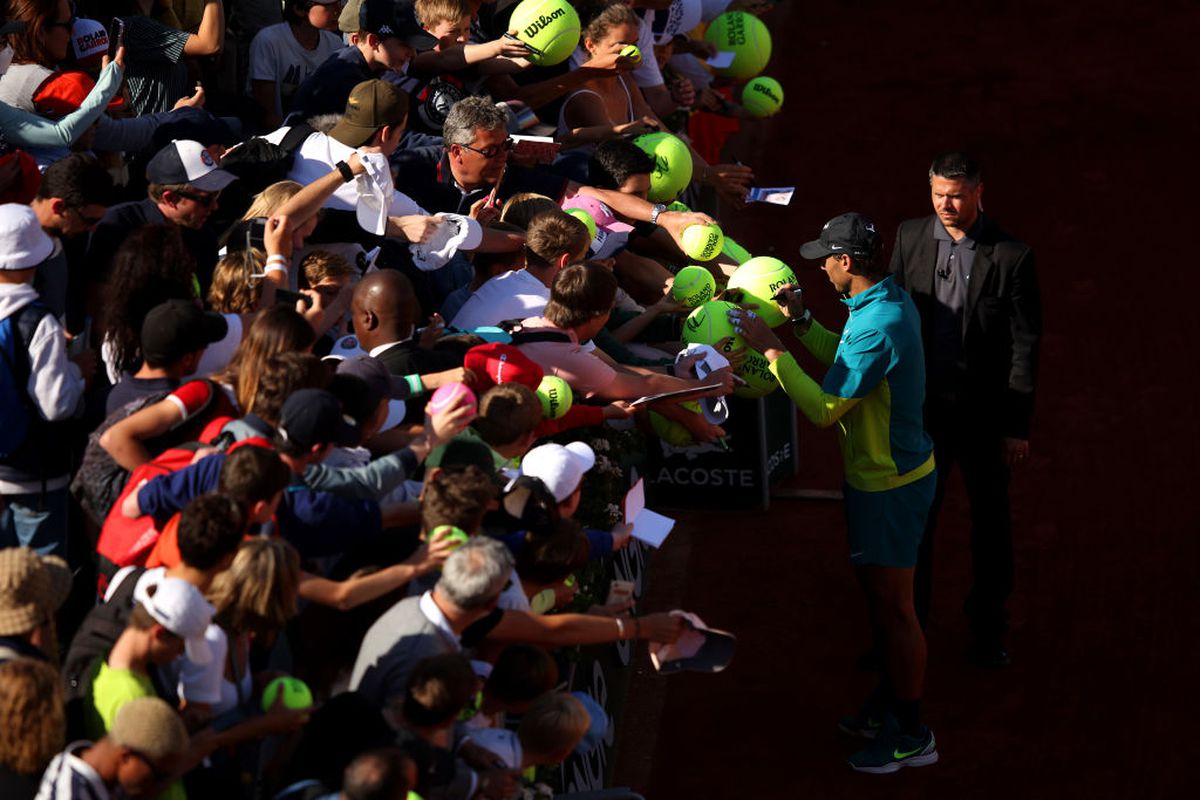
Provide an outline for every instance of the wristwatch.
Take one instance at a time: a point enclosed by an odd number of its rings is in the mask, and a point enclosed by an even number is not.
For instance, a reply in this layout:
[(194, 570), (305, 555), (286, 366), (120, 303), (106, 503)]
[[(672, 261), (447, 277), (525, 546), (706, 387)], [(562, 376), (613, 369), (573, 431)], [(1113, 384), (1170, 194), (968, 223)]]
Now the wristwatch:
[(653, 206), (650, 221), (651, 224), (657, 224), (657, 220), (661, 213), (667, 210), (666, 205), (658, 203)]
[(806, 308), (803, 315), (800, 317), (790, 320), (793, 324), (794, 328), (794, 332), (797, 337), (803, 337), (809, 330), (812, 323), (812, 315), (810, 310)]
[(355, 177), (350, 167), (346, 161), (339, 161), (334, 165), (341, 175), (345, 184), (353, 181)]

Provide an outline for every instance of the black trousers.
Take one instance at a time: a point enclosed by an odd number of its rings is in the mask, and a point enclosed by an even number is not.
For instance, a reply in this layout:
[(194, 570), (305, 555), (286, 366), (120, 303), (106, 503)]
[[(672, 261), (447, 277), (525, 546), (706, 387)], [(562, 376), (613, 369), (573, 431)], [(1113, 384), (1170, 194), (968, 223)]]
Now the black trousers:
[(937, 488), (919, 553), (915, 577), (914, 599), (918, 617), (923, 627), (927, 624), (932, 594), (935, 532), (948, 478), (953, 466), (957, 464), (963, 477), (970, 507), (970, 539), (973, 574), (973, 585), (964, 604), (974, 641), (986, 645), (1002, 645), (1008, 630), (1007, 600), (1014, 587), (1014, 563), (1009, 496), (1009, 468), (1004, 464), (1002, 452), (1003, 438), (996, 414), (990, 412), (986, 404), (972, 401), (962, 395), (931, 395), (926, 400), (925, 419), (926, 429), (934, 441), (937, 467)]

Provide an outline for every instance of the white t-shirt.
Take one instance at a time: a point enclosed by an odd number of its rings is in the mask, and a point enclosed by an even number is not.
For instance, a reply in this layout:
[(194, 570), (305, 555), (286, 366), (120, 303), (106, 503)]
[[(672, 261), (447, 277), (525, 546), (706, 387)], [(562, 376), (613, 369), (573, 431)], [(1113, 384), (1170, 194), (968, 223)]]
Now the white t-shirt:
[(301, 83), (333, 53), (342, 48), (341, 40), (337, 35), (328, 31), (318, 31), (318, 45), (311, 51), (303, 47), (292, 32), (288, 23), (284, 22), (261, 29), (251, 43), (249, 54), (249, 67), (246, 86), (246, 94), (252, 94), (252, 81), (272, 81), (275, 85), (275, 111), (281, 118), (290, 106), (291, 100)]
[[(292, 168), (286, 178), (307, 185), (327, 175), (338, 162), (346, 160), (356, 149), (342, 143), (323, 133), (317, 132), (308, 137), (301, 145), (296, 154)], [(322, 204), (324, 208), (348, 211), (356, 211), (359, 198), (355, 180), (340, 185), (332, 196)], [(427, 212), (408, 196), (396, 190), (392, 186), (392, 201), (388, 212), (390, 216), (420, 215), (429, 216)], [(282, 141), (289, 128), (285, 127), (263, 137), (276, 144)]]
[(550, 298), (550, 289), (528, 271), (523, 269), (503, 273), (490, 279), (480, 286), (466, 301), (450, 323), (454, 327), (466, 330), (493, 325), (505, 320), (540, 316)]

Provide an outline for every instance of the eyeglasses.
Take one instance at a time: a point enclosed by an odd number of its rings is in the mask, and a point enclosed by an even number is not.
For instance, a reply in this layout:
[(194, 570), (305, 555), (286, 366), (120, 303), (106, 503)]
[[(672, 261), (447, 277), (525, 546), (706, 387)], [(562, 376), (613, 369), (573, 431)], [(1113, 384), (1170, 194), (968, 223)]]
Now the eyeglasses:
[(495, 157), (502, 152), (508, 153), (515, 145), (515, 141), (509, 138), (499, 145), (492, 145), (483, 149), (476, 148), (472, 146), (464, 144), (458, 145), (463, 148), (479, 154), (485, 158), (490, 159)]
[(175, 193), (180, 197), (190, 200), (199, 205), (207, 207), (212, 206), (217, 200), (219, 196), (220, 192), (212, 193), (198, 193), (179, 191)]
[(150, 770), (156, 783), (165, 783), (172, 779), (172, 774), (163, 770), (146, 755), (135, 749), (129, 748), (129, 753), (142, 761)]

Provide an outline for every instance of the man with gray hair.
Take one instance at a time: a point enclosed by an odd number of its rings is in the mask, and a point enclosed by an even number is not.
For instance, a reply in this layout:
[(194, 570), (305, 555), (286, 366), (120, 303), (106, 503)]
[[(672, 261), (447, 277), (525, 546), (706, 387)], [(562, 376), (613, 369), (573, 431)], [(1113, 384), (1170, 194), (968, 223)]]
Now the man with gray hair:
[(462, 651), (462, 635), (471, 626), (470, 640), (534, 644), (548, 647), (605, 643), (628, 638), (673, 643), (685, 628), (681, 617), (666, 613), (656, 613), (633, 619), (575, 614), (536, 615), (497, 608), (497, 602), (513, 573), (513, 558), (506, 546), (494, 539), (478, 534), (452, 554), (443, 565), (441, 577), (432, 591), (400, 601), (378, 619), (363, 638), (349, 684), (376, 707), (383, 708), (389, 697), (404, 693), (411, 671), (426, 657)]
[(497, 211), (507, 197), (520, 192), (534, 192), (556, 198), (562, 196), (567, 181), (546, 170), (534, 170), (508, 161), (514, 142), (508, 135), (508, 115), (487, 96), (470, 96), (459, 101), (450, 109), (442, 128), (444, 148), (439, 162), (430, 161), (425, 152), (399, 152), (395, 159), (398, 165), (397, 187), (433, 213), (448, 212), (467, 214), (486, 205), (493, 189), (497, 189), (492, 207)]

